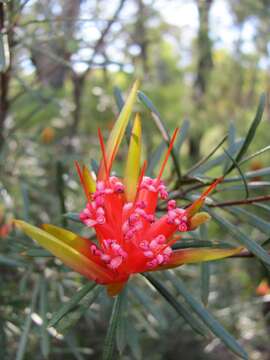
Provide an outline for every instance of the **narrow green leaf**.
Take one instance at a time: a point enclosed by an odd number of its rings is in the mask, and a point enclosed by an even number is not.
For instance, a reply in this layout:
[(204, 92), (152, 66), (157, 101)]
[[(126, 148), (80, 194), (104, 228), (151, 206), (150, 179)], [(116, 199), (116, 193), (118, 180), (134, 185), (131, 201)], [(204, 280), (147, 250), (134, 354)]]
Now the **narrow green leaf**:
[(67, 218), (67, 219), (72, 221), (81, 223), (80, 217), (79, 213), (71, 212), (69, 212), (62, 215)]
[[(201, 298), (204, 305), (206, 306), (208, 305), (208, 301), (210, 288), (210, 272), (211, 262), (205, 262), (201, 263)], [(201, 239), (205, 239), (208, 238), (208, 231), (207, 226), (206, 224), (202, 224), (199, 229), (200, 237)]]
[[(56, 164), (56, 189), (58, 196), (59, 202), (59, 206), (60, 214), (62, 215), (66, 213), (67, 211), (65, 201), (65, 185), (63, 175), (64, 177), (64, 169), (63, 165), (61, 161), (57, 161)], [(62, 216), (62, 226), (65, 227), (67, 226), (67, 220), (68, 218), (64, 216)]]
[[(245, 178), (247, 179), (251, 179), (255, 177), (261, 177), (265, 176), (270, 175), (270, 167), (265, 167), (267, 168), (264, 168), (254, 171), (245, 172)], [(241, 180), (241, 177), (237, 176), (233, 176), (235, 177), (230, 177), (223, 180), (223, 183), (227, 183), (234, 182)]]
[(133, 355), (136, 360), (140, 360), (143, 358), (142, 355), (141, 347), (139, 341), (139, 336), (138, 332), (135, 327), (133, 321), (128, 321), (127, 324), (127, 338), (128, 344), (131, 350), (132, 355)]
[(171, 272), (169, 271), (165, 273), (166, 278), (171, 281), (174, 286), (179, 292), (192, 309), (209, 328), (210, 330), (226, 344), (229, 349), (239, 356), (244, 359), (248, 359), (248, 356), (242, 347), (238, 343), (233, 336), (229, 334), (215, 318), (192, 296), (186, 288), (182, 280), (173, 276)]
[[(194, 175), (198, 176), (207, 172), (208, 171), (212, 170), (215, 167), (222, 166), (227, 159), (227, 156), (224, 154), (222, 154), (213, 159), (208, 161), (200, 166), (199, 172), (195, 172), (193, 175), (194, 177)], [(242, 140), (238, 140), (230, 150), (230, 152), (231, 156), (235, 155), (239, 150), (241, 147), (243, 142)]]
[(50, 351), (50, 342), (49, 335), (47, 329), (47, 324), (48, 322), (47, 318), (48, 304), (48, 299), (47, 290), (48, 292), (46, 280), (43, 278), (41, 279), (40, 292), (40, 314), (42, 319), (41, 332), (41, 352), (44, 358), (48, 358)]
[[(228, 132), (228, 148), (227, 150), (230, 155), (233, 156), (236, 140), (236, 129), (234, 124), (231, 120), (229, 125)], [(223, 170), (222, 172), (224, 173), (226, 169), (227, 169), (230, 163), (230, 159), (225, 159), (224, 163)]]
[(251, 239), (236, 226), (234, 225), (229, 221), (223, 217), (219, 216), (215, 211), (212, 211), (209, 207), (207, 210), (214, 220), (229, 232), (240, 244), (244, 246), (252, 253), (262, 261), (268, 265), (270, 265), (270, 257), (268, 254), (261, 246)]
[[(169, 146), (170, 140), (169, 132), (163, 120), (162, 119), (160, 114), (152, 102), (142, 91), (138, 91), (138, 97), (139, 99), (150, 111), (155, 123), (163, 138), (166, 144)], [(178, 159), (175, 152), (174, 147), (171, 152), (171, 154), (175, 169), (176, 173), (177, 173), (178, 181), (181, 181), (181, 171)]]
[(208, 304), (209, 293), (210, 285), (210, 262), (204, 262), (202, 263), (201, 264), (201, 298), (204, 305), (207, 306)]
[(269, 221), (264, 220), (260, 217), (244, 209), (239, 207), (234, 206), (226, 209), (228, 211), (233, 214), (240, 216), (242, 215), (244, 221), (260, 230), (262, 232), (266, 234), (266, 235), (270, 235), (270, 225)]
[(51, 319), (48, 325), (48, 327), (55, 326), (63, 317), (76, 308), (83, 297), (84, 297), (92, 290), (96, 287), (96, 283), (92, 283), (90, 282), (85, 285), (66, 303), (57, 311), (53, 314)]
[(21, 189), (23, 201), (23, 211), (24, 215), (23, 217), (25, 221), (29, 222), (30, 220), (30, 209), (29, 192), (28, 185), (26, 183), (22, 183), (24, 184), (21, 184)]
[(67, 334), (70, 330), (80, 319), (88, 310), (91, 305), (96, 299), (100, 292), (101, 292), (102, 288), (101, 286), (95, 286), (95, 288), (84, 296), (80, 303), (67, 313), (59, 320), (55, 326), (56, 330), (61, 333), (63, 334)]
[(146, 174), (151, 177), (154, 177), (153, 173), (155, 168), (158, 164), (162, 155), (163, 155), (164, 151), (166, 146), (164, 142), (163, 142), (159, 144), (159, 145), (155, 150), (150, 156), (148, 162), (147, 171), (146, 169)]
[(121, 111), (124, 105), (124, 100), (122, 94), (122, 93), (119, 87), (116, 86), (113, 88), (113, 92), (117, 107), (119, 112)]
[(97, 161), (95, 159), (91, 159), (91, 167), (95, 174), (97, 174), (99, 169), (99, 165)]
[(212, 157), (215, 153), (224, 143), (227, 140), (228, 136), (229, 135), (225, 135), (217, 145), (212, 149), (210, 151), (207, 155), (200, 160), (194, 165), (186, 172), (185, 176), (188, 176), (193, 173), (197, 170)]
[(28, 314), (25, 321), (23, 330), (19, 343), (18, 349), (16, 355), (16, 360), (22, 360), (24, 359), (27, 348), (27, 342), (29, 338), (29, 334), (31, 327), (32, 320), (31, 317), (36, 305), (38, 295), (40, 288), (40, 279), (38, 278), (35, 285), (30, 305), (29, 313)]
[(115, 359), (114, 353), (116, 340), (116, 334), (117, 328), (119, 321), (122, 304), (123, 297), (125, 296), (125, 292), (121, 292), (114, 300), (111, 316), (106, 336), (103, 348), (102, 360), (111, 360)]
[(121, 308), (119, 314), (119, 319), (116, 330), (116, 342), (117, 348), (120, 354), (121, 355), (122, 355), (128, 343), (127, 338), (127, 325), (129, 312), (128, 310), (127, 291), (127, 286), (126, 286), (123, 291), (126, 294), (123, 294), (123, 298), (121, 301)]
[(32, 249), (27, 249), (27, 250), (23, 252), (23, 256), (24, 255), (32, 257), (52, 257), (53, 255), (47, 251), (40, 248), (30, 248)]
[(27, 264), (23, 262), (0, 254), (0, 265), (2, 265), (12, 267), (25, 267)]
[(4, 322), (0, 317), (0, 357), (2, 360), (6, 360), (7, 358), (6, 354), (7, 356), (6, 349), (7, 351), (6, 340), (6, 335), (4, 327)]
[(270, 145), (267, 146), (257, 151), (249, 156), (248, 156), (241, 160), (239, 164), (241, 165), (255, 157), (256, 157), (260, 155), (269, 150), (270, 150)]
[[(125, 103), (123, 98), (122, 93), (119, 87), (115, 86), (113, 89), (113, 92), (114, 96), (118, 111), (120, 113)], [(130, 138), (131, 132), (131, 124), (129, 123), (127, 124), (126, 135), (127, 143), (128, 143)]]
[(167, 325), (167, 321), (163, 314), (160, 310), (160, 308), (158, 308), (154, 305), (152, 300), (150, 296), (144, 291), (142, 290), (138, 287), (131, 287), (131, 291), (140, 302), (148, 313), (151, 313), (156, 320), (157, 320), (160, 325), (160, 327), (165, 329)]
[(176, 311), (191, 327), (194, 331), (203, 336), (207, 335), (205, 329), (201, 324), (190, 312), (185, 306), (178, 301), (176, 299), (162, 284), (161, 282), (156, 279), (156, 278), (149, 274), (144, 273), (143, 275), (156, 289), (168, 302)]
[(190, 126), (190, 123), (188, 119), (184, 119), (183, 123), (181, 125), (179, 134), (174, 146), (176, 153), (179, 153), (183, 144), (187, 137)]
[[(270, 184), (270, 181), (257, 181), (255, 182), (251, 182), (247, 185), (249, 189), (254, 190), (266, 188), (269, 188)], [(231, 191), (229, 192), (234, 191), (245, 190), (245, 186), (241, 184), (239, 185), (230, 186), (224, 187), (220, 186), (219, 189), (220, 192)]]
[(217, 242), (205, 240), (186, 240), (180, 239), (182, 240), (172, 245), (172, 248), (175, 250), (179, 249), (192, 248), (208, 247), (223, 248), (232, 248), (232, 244), (227, 243), (223, 242)]
[[(260, 123), (262, 119), (263, 114), (266, 100), (265, 94), (262, 94), (260, 98), (259, 104), (257, 110), (255, 117), (251, 124), (245, 139), (235, 159), (235, 163), (239, 163), (243, 156), (246, 152), (255, 135), (257, 128)], [(228, 169), (226, 172), (226, 175), (232, 171), (235, 167), (235, 164), (232, 164)]]
[(85, 357), (80, 353), (78, 344), (76, 340), (75, 333), (74, 335), (72, 331), (70, 334), (66, 335), (64, 339), (67, 345), (67, 346), (70, 350), (76, 360), (85, 360)]
[(247, 182), (245, 176), (237, 163), (229, 153), (230, 152), (228, 152), (224, 149), (223, 149), (226, 155), (227, 155), (234, 165), (234, 166), (238, 171), (243, 182), (245, 189), (246, 194), (246, 198), (250, 197), (249, 196), (249, 191)]

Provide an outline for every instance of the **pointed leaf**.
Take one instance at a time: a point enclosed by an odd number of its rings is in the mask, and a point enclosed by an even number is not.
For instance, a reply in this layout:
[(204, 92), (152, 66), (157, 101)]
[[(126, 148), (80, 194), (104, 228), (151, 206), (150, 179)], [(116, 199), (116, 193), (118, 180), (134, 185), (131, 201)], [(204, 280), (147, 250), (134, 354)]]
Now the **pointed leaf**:
[(73, 212), (69, 212), (65, 214), (63, 214), (63, 216), (72, 221), (76, 222), (81, 223), (80, 216), (80, 214), (78, 213)]
[(243, 250), (242, 247), (227, 249), (217, 248), (196, 248), (190, 249), (174, 250), (167, 264), (157, 267), (151, 271), (158, 271), (164, 269), (172, 268), (177, 267), (181, 265), (189, 263), (193, 263), (216, 260), (225, 258), (239, 253)]
[(215, 153), (223, 144), (227, 139), (228, 137), (228, 135), (225, 135), (214, 148), (210, 150), (209, 154), (208, 154), (200, 160), (194, 165), (186, 172), (185, 176), (188, 176), (193, 173), (197, 170), (212, 157)]
[(216, 242), (205, 240), (196, 240), (184, 239), (184, 238), (180, 240), (182, 241), (177, 242), (172, 245), (172, 247), (174, 250), (190, 248), (198, 248), (203, 247), (210, 248), (210, 247), (214, 248), (227, 249), (231, 249), (232, 247), (232, 245), (228, 243), (224, 242)]
[(180, 132), (174, 147), (177, 154), (178, 153), (179, 153), (183, 144), (187, 137), (190, 126), (190, 123), (188, 119), (185, 119), (181, 125), (180, 128)]
[(143, 275), (156, 289), (169, 303), (176, 311), (191, 327), (194, 331), (203, 336), (207, 335), (205, 329), (197, 319), (190, 313), (189, 309), (188, 309), (173, 296), (160, 281), (159, 281), (151, 275), (147, 273), (145, 273), (141, 275)]
[(201, 299), (204, 305), (207, 306), (208, 302), (209, 295), (210, 281), (210, 262), (203, 262), (201, 265)]
[(84, 165), (83, 164), (83, 168), (82, 172), (83, 178), (87, 192), (90, 194), (94, 193), (96, 190), (96, 183), (91, 174), (91, 173), (88, 168)]
[(269, 236), (270, 234), (270, 225), (269, 221), (267, 221), (256, 215), (244, 209), (239, 207), (233, 206), (234, 207), (229, 207), (229, 209), (225, 209), (228, 211), (236, 215), (240, 216), (242, 215), (244, 220), (250, 225), (254, 226), (262, 232)]
[[(123, 137), (131, 115), (134, 103), (135, 103), (137, 92), (140, 82), (136, 81), (133, 86), (128, 97), (110, 134), (107, 142), (106, 149), (106, 153), (109, 164), (112, 163), (119, 147)], [(104, 161), (102, 161), (99, 170), (98, 179), (104, 179), (105, 175), (105, 170)]]
[(207, 197), (217, 186), (223, 179), (223, 177), (221, 177), (217, 179), (201, 194), (201, 196), (196, 200), (186, 209), (187, 211), (188, 218), (190, 218), (198, 212), (203, 205)]
[(33, 291), (32, 297), (30, 305), (30, 310), (26, 318), (24, 325), (23, 331), (19, 342), (18, 349), (16, 355), (16, 360), (23, 360), (27, 349), (27, 342), (29, 338), (29, 334), (31, 327), (32, 320), (31, 316), (34, 311), (36, 304), (40, 288), (40, 283), (39, 278), (36, 282), (35, 287)]
[[(262, 119), (263, 114), (266, 100), (265, 94), (261, 94), (260, 100), (255, 117), (251, 124), (245, 139), (235, 159), (235, 162), (238, 163), (246, 152), (254, 137), (258, 126)], [(236, 164), (232, 164), (226, 172), (226, 175), (231, 172), (234, 168)]]
[(63, 334), (67, 334), (70, 330), (72, 328), (76, 325), (82, 316), (87, 312), (89, 308), (96, 299), (102, 290), (102, 286), (95, 286), (93, 290), (89, 292), (81, 299), (80, 303), (67, 313), (59, 320), (55, 326), (56, 330), (61, 333)]
[(114, 354), (115, 347), (116, 341), (116, 333), (119, 320), (120, 316), (123, 299), (125, 296), (125, 292), (122, 292), (116, 297), (114, 301), (110, 320), (106, 336), (105, 341), (103, 348), (102, 360), (111, 360), (115, 359)]
[(213, 219), (229, 232), (238, 242), (244, 246), (252, 253), (261, 260), (268, 265), (270, 265), (270, 256), (261, 246), (251, 239), (236, 226), (234, 225), (229, 221), (223, 217), (220, 216), (215, 212), (209, 209), (208, 210), (208, 211), (211, 215)]
[[(138, 97), (139, 99), (150, 111), (154, 121), (163, 138), (165, 142), (169, 147), (170, 144), (170, 139), (169, 132), (159, 112), (156, 108), (153, 103), (142, 91), (138, 91)], [(176, 153), (172, 147), (171, 154), (172, 158), (179, 183), (181, 180), (181, 171), (178, 159)]]
[(47, 324), (48, 298), (48, 292), (46, 280), (43, 278), (41, 279), (40, 292), (40, 314), (42, 319), (41, 332), (41, 352), (44, 358), (47, 359), (49, 355), (50, 351), (50, 340), (49, 335), (47, 329)]
[(255, 157), (262, 154), (267, 151), (270, 150), (270, 145), (269, 145), (265, 147), (246, 157), (240, 161), (239, 165), (241, 165)]
[(118, 351), (119, 351), (120, 355), (122, 355), (128, 343), (127, 324), (129, 321), (129, 314), (128, 301), (122, 301), (121, 305), (121, 309), (119, 318), (116, 330), (116, 343)]
[(244, 359), (249, 359), (246, 353), (244, 350), (237, 342), (222, 326), (196, 299), (192, 297), (192, 296), (186, 288), (182, 280), (173, 276), (173, 274), (169, 272), (166, 272), (165, 275), (167, 279), (171, 281), (174, 286), (193, 310), (215, 335), (221, 339), (233, 352), (239, 356)]
[(150, 154), (148, 160), (147, 159), (148, 164), (146, 174), (151, 177), (155, 177), (154, 176), (153, 172), (155, 168), (159, 163), (160, 159), (164, 152), (166, 145), (164, 142), (161, 142), (157, 148)]
[[(77, 240), (74, 239), (74, 248), (71, 239), (72, 235), (67, 236), (66, 240), (57, 238), (47, 232), (20, 220), (16, 220), (15, 223), (23, 232), (34, 240), (35, 240), (42, 246), (53, 254), (74, 270), (92, 280), (98, 280), (102, 282), (111, 282), (112, 276), (108, 270), (87, 257), (82, 253), (78, 250), (80, 245), (78, 247)], [(66, 234), (69, 234), (68, 230)]]
[(155, 306), (152, 299), (149, 294), (139, 287), (131, 286), (130, 288), (133, 295), (132, 298), (137, 298), (143, 306), (144, 307), (146, 312), (152, 314), (153, 316), (157, 321), (158, 322), (161, 329), (165, 329), (168, 324), (166, 318), (161, 310), (159, 306)]
[(135, 197), (137, 189), (137, 184), (139, 176), (140, 170), (141, 145), (141, 122), (140, 115), (137, 113), (135, 118), (130, 141), (127, 160), (124, 179), (126, 199), (129, 201), (133, 201)]
[(92, 290), (94, 289), (97, 284), (95, 283), (88, 283), (82, 287), (79, 291), (75, 293), (69, 301), (65, 303), (64, 304), (59, 310), (52, 314), (52, 317), (48, 325), (48, 327), (50, 327), (54, 326), (66, 315), (71, 311), (75, 309), (82, 298)]

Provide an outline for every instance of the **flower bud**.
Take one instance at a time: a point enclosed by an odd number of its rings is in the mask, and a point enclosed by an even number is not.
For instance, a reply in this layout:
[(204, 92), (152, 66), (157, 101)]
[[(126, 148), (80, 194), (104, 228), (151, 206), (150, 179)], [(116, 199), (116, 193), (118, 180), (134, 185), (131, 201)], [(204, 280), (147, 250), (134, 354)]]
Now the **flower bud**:
[(190, 219), (190, 230), (194, 230), (195, 229), (199, 226), (203, 224), (211, 219), (211, 217), (208, 213), (204, 212), (200, 212), (196, 214)]

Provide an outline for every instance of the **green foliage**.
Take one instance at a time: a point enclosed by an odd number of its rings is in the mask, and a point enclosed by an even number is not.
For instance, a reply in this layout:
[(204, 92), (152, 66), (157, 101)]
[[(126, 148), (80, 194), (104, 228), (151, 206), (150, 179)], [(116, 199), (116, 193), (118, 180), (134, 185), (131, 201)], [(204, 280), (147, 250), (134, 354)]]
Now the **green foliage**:
[[(256, 297), (256, 288), (263, 278), (269, 279), (270, 256), (269, 251), (269, 192), (270, 178), (269, 155), (269, 105), (261, 93), (268, 93), (269, 74), (264, 64), (269, 52), (269, 2), (239, 1), (225, 0), (231, 11), (236, 41), (230, 49), (217, 45), (215, 29), (211, 29), (212, 44), (208, 42), (209, 36), (206, 32), (207, 51), (213, 60), (213, 66), (205, 75), (207, 86), (201, 94), (197, 88), (199, 50), (196, 33), (187, 47), (185, 29), (172, 24), (154, 2), (135, 1), (133, 16), (121, 12), (111, 16), (106, 1), (63, 2), (57, 0), (53, 5), (44, 0), (34, 1), (4, 1), (4, 23), (0, 27), (0, 74), (4, 79), (0, 85), (0, 301), (0, 358), (17, 360), (43, 358), (61, 359), (116, 358), (118, 351), (121, 358), (158, 360), (173, 357), (209, 360), (219, 358), (220, 352), (225, 359), (230, 357), (223, 348), (211, 344), (207, 353), (204, 346), (209, 342), (208, 329), (225, 343), (228, 348), (244, 359), (247, 355), (234, 338), (239, 338), (250, 357), (257, 353), (264, 360), (269, 354), (267, 318), (261, 310), (265, 304), (264, 299)], [(75, 159), (86, 164), (96, 173), (101, 159), (96, 129), (101, 128), (106, 140), (117, 114), (123, 106), (127, 90), (136, 77), (143, 78), (135, 109), (142, 113), (143, 124), (143, 151), (148, 163), (147, 175), (155, 177), (174, 128), (180, 129), (165, 176), (165, 181), (171, 191), (170, 195), (182, 208), (199, 196), (202, 190), (216, 178), (225, 173), (225, 179), (207, 199), (205, 208), (214, 218), (205, 228), (186, 234), (173, 245), (173, 249), (200, 248), (228, 248), (239, 244), (246, 248), (239, 258), (186, 266), (164, 277), (149, 275), (132, 279), (127, 289), (112, 302), (99, 285), (81, 282), (81, 278), (12, 227), (12, 218), (19, 218), (37, 224), (48, 222), (64, 226), (94, 241), (93, 232), (80, 226), (79, 212), (85, 204), (73, 164)], [(116, 174), (121, 173), (127, 149), (125, 141), (114, 166)], [(245, 24), (253, 28), (253, 52), (245, 52), (246, 36)], [(167, 205), (161, 201), (158, 206), (160, 217)], [(165, 7), (182, 6), (182, 2), (171, 1)], [(128, 141), (131, 128), (127, 128), (126, 137)], [(9, 234), (5, 235), (5, 225), (9, 226)], [(199, 153), (194, 157), (194, 143)], [(127, 2), (123, 8), (128, 12)]]

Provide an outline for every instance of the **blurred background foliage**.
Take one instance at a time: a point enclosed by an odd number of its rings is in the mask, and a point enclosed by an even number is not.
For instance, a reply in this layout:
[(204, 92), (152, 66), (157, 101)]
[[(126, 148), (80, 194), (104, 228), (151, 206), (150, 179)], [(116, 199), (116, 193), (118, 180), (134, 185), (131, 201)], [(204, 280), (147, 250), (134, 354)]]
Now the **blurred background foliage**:
[[(72, 163), (77, 159), (95, 167), (100, 158), (97, 131), (100, 126), (106, 138), (119, 111), (126, 92), (136, 77), (142, 79), (142, 96), (135, 106), (142, 113), (144, 134), (144, 153), (153, 172), (160, 159), (164, 134), (158, 130), (151, 114), (151, 100), (170, 133), (176, 126), (181, 128), (176, 154), (182, 177), (177, 177), (172, 165), (166, 172), (167, 182), (178, 197), (188, 200), (210, 179), (221, 175), (230, 162), (222, 147), (234, 158), (246, 138), (262, 92), (267, 93), (263, 120), (250, 144), (246, 157), (269, 145), (270, 33), (269, 28), (270, 0), (198, 0), (113, 0), (109, 2), (104, 0), (9, 0), (0, 2), (0, 215), (0, 359), (100, 359), (112, 304), (102, 291), (91, 292), (55, 327), (47, 331), (48, 322), (55, 311), (76, 293), (86, 280), (67, 269), (12, 228), (12, 217), (21, 218), (36, 224), (51, 222), (85, 233), (81, 226), (62, 215), (68, 212), (78, 212), (85, 204)], [(175, 272), (185, 280), (194, 296), (202, 299), (224, 326), (240, 340), (252, 359), (270, 359), (269, 336), (270, 289), (267, 282), (270, 278), (267, 266), (253, 258), (227, 260), (202, 266), (186, 266)], [(122, 321), (125, 331), (117, 333), (117, 344), (123, 359), (235, 359), (217, 339), (206, 340), (195, 334), (152, 287), (145, 293), (146, 281), (135, 277), (126, 295), (129, 299), (122, 310)], [(240, 201), (239, 206), (220, 207), (210, 225), (189, 238), (236, 243), (239, 234), (232, 229), (240, 229), (258, 244), (267, 244), (270, 234), (269, 213), (269, 154), (266, 150), (241, 164), (249, 189), (248, 198), (263, 197), (263, 201), (252, 202), (242, 206), (241, 199), (245, 199), (245, 186), (236, 168), (214, 197), (214, 202)], [(114, 167), (120, 171), (127, 147), (124, 143)], [(227, 133), (228, 137), (209, 160), (208, 156)], [(228, 221), (220, 227), (224, 218)]]

